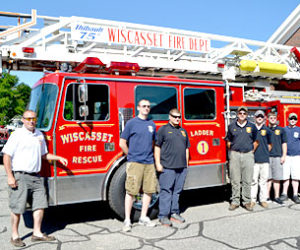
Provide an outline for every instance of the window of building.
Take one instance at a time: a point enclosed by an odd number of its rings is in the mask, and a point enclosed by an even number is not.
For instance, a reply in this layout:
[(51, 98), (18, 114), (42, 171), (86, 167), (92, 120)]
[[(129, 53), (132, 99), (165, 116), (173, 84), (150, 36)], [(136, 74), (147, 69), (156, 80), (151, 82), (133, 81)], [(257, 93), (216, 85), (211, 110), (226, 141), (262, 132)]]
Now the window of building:
[(184, 90), (184, 113), (185, 119), (190, 120), (214, 119), (216, 115), (216, 110), (215, 91), (210, 89), (191, 88), (187, 88), (185, 89)]
[[(169, 112), (172, 108), (177, 108), (177, 92), (176, 88), (172, 87), (150, 86), (137, 86), (136, 88), (135, 95), (135, 99), (136, 107), (138, 102), (142, 99), (146, 99), (150, 101), (151, 107), (149, 118), (155, 120), (168, 120), (168, 116)], [(136, 108), (136, 114), (138, 114), (137, 107)]]
[[(109, 119), (109, 89), (107, 85), (93, 84), (87, 84), (88, 94), (88, 98), (86, 102), (88, 109), (88, 113), (86, 117), (86, 120), (104, 121)], [(85, 120), (85, 116), (80, 116), (80, 109), (84, 104), (83, 102), (79, 102), (78, 93), (78, 88), (80, 84), (78, 83), (71, 83), (67, 88), (65, 104), (64, 109), (64, 118), (67, 120)]]

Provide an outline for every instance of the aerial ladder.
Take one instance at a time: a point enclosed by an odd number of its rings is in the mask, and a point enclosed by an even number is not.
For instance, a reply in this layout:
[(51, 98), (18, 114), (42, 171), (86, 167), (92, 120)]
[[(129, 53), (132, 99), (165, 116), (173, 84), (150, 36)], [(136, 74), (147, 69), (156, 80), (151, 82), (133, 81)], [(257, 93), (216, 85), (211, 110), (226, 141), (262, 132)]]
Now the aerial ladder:
[(6, 12), (0, 12), (0, 16), (18, 19), (17, 25), (11, 26), (0, 26), (0, 74), (4, 70), (49, 71), (66, 71), (71, 72), (88, 57), (97, 57), (103, 65), (103, 70), (114, 62), (129, 62), (138, 64), (140, 70), (135, 74), (146, 76), (165, 76), (170, 75), (188, 79), (219, 80), (224, 80), (226, 84), (226, 91), (227, 109), (224, 116), (229, 117), (230, 109), (229, 104), (230, 86), (238, 84), (254, 88), (266, 88), (268, 93), (263, 93), (256, 89), (245, 92), (245, 100), (280, 100), (285, 98), (285, 102), (300, 103), (300, 95), (295, 91), (286, 98), (286, 92), (272, 91), (271, 86), (283, 81), (287, 83), (300, 81), (300, 54), (298, 48), (294, 47), (253, 40), (183, 30), (123, 22), (73, 16), (69, 17), (53, 17), (37, 15), (36, 9), (30, 14), (26, 14)]
[(292, 47), (288, 46), (232, 37), (167, 28), (122, 22), (72, 16), (73, 17), (50, 17), (37, 15), (36, 9), (30, 14), (25, 14), (6, 12), (0, 12), (0, 16), (17, 18), (19, 23), (15, 26), (0, 26), (0, 43), (1, 69), (39, 71), (48, 70), (56, 71), (64, 63), (68, 63), (73, 69), (87, 57), (97, 57), (107, 66), (113, 61), (133, 62), (138, 64), (140, 68), (139, 74), (158, 76), (168, 74), (189, 78), (216, 79), (225, 78), (234, 81), (242, 81), (246, 82), (260, 79), (272, 82), (282, 79), (287, 80), (300, 80), (299, 64)]

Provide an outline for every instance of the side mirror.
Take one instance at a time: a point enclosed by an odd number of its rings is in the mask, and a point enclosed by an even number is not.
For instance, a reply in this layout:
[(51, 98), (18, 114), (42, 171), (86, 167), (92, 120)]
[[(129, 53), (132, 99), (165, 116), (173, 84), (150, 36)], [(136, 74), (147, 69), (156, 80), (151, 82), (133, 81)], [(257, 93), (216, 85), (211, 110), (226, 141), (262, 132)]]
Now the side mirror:
[(237, 117), (237, 113), (235, 111), (231, 111), (229, 115), (230, 117), (230, 119), (235, 119)]
[(82, 117), (87, 117), (89, 114), (89, 109), (87, 105), (81, 105), (79, 108), (79, 116)]
[(88, 89), (86, 84), (81, 84), (83, 85), (79, 85), (78, 90), (78, 96), (79, 102), (84, 103), (88, 101)]

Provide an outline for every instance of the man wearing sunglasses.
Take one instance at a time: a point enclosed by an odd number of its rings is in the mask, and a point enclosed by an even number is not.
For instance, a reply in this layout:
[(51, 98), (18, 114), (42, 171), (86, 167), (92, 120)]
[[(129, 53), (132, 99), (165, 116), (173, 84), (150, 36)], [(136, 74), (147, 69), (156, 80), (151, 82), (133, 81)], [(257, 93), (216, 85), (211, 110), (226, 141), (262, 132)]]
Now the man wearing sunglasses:
[(169, 115), (169, 122), (158, 130), (155, 145), (155, 162), (156, 168), (159, 173), (160, 194), (159, 203), (159, 220), (163, 226), (172, 226), (172, 222), (182, 223), (185, 222), (184, 218), (180, 216), (179, 203), (179, 197), (181, 192), (182, 192), (186, 176), (189, 156), (189, 149), (190, 145), (188, 135), (185, 129), (180, 126), (181, 116), (180, 111), (175, 108), (170, 110)]
[(21, 239), (19, 235), (18, 228), (20, 220), (20, 215), (25, 212), (26, 205), (28, 194), (32, 195), (32, 206), (34, 226), (33, 227), (33, 233), (31, 239), (32, 242), (45, 241), (51, 241), (55, 240), (55, 237), (46, 235), (41, 232), (41, 225), (44, 213), (44, 209), (48, 206), (46, 194), (43, 179), (39, 174), (41, 167), (41, 158), (48, 160), (53, 160), (58, 161), (65, 166), (67, 166), (68, 162), (66, 158), (48, 153), (45, 140), (43, 135), (36, 127), (37, 117), (35, 111), (28, 110), (24, 112), (22, 120), (24, 126), (12, 133), (2, 151), (4, 154), (3, 160), (8, 179), (9, 193), (9, 206), (11, 210), (11, 217), (12, 229), (11, 244), (17, 247), (22, 247), (26, 245)]
[(137, 111), (138, 109), (138, 116), (127, 122), (120, 139), (119, 146), (127, 157), (127, 161), (126, 174), (127, 174), (125, 186), (126, 191), (125, 198), (125, 218), (122, 231), (127, 232), (131, 231), (132, 224), (131, 223), (130, 217), (133, 204), (134, 198), (140, 191), (141, 186), (144, 192), (143, 197), (141, 215), (139, 219), (139, 224), (150, 227), (154, 227), (156, 224), (147, 217), (148, 208), (152, 198), (152, 194), (156, 192), (157, 182), (156, 174), (154, 164), (153, 149), (156, 133), (156, 127), (153, 121), (148, 119), (148, 116), (150, 112), (150, 101), (143, 99), (138, 102)]
[(284, 201), (288, 199), (287, 193), (289, 184), (289, 179), (291, 178), (292, 185), (293, 191), (293, 196), (292, 198), (295, 203), (300, 204), (300, 200), (298, 196), (298, 189), (300, 177), (300, 168), (299, 164), (300, 160), (300, 127), (296, 126), (298, 118), (297, 113), (290, 113), (288, 117), (289, 126), (284, 127), (287, 135), (287, 155), (285, 163), (283, 167), (283, 190), (279, 200)]
[[(242, 202), (244, 207), (249, 211), (253, 211), (253, 207), (251, 205), (251, 184), (253, 176), (254, 156), (254, 152), (258, 146), (257, 135), (257, 129), (254, 124), (247, 120), (248, 112), (247, 107), (242, 106), (237, 109), (237, 120), (233, 122), (229, 125), (227, 134), (226, 138), (227, 142), (227, 146), (230, 151), (229, 154), (229, 166), (231, 183), (232, 191), (231, 204), (228, 210), (232, 211), (238, 208), (240, 204), (240, 196), (242, 196)], [(241, 183), (242, 185), (242, 195), (241, 192)]]
[(254, 207), (256, 203), (258, 194), (258, 184), (259, 186), (259, 197), (260, 205), (264, 208), (268, 208), (267, 197), (268, 199), (268, 192), (267, 183), (269, 175), (269, 153), (272, 147), (272, 133), (270, 129), (265, 126), (265, 113), (261, 110), (257, 110), (255, 113), (255, 124), (258, 131), (257, 138), (259, 144), (254, 154), (255, 162), (253, 170), (253, 178), (251, 188), (251, 206)]

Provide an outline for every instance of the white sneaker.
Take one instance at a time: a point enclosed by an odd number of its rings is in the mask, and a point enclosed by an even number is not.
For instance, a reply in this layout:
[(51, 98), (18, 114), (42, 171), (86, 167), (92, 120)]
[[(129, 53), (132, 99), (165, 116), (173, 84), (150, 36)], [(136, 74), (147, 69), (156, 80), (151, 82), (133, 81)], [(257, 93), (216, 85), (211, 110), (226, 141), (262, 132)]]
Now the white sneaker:
[(129, 220), (124, 220), (123, 226), (122, 230), (124, 231), (122, 232), (130, 232), (132, 227), (131, 221)]
[(145, 218), (140, 217), (139, 222), (139, 224), (144, 226), (151, 227), (155, 227), (156, 225), (156, 223), (152, 222), (149, 217), (143, 217)]

